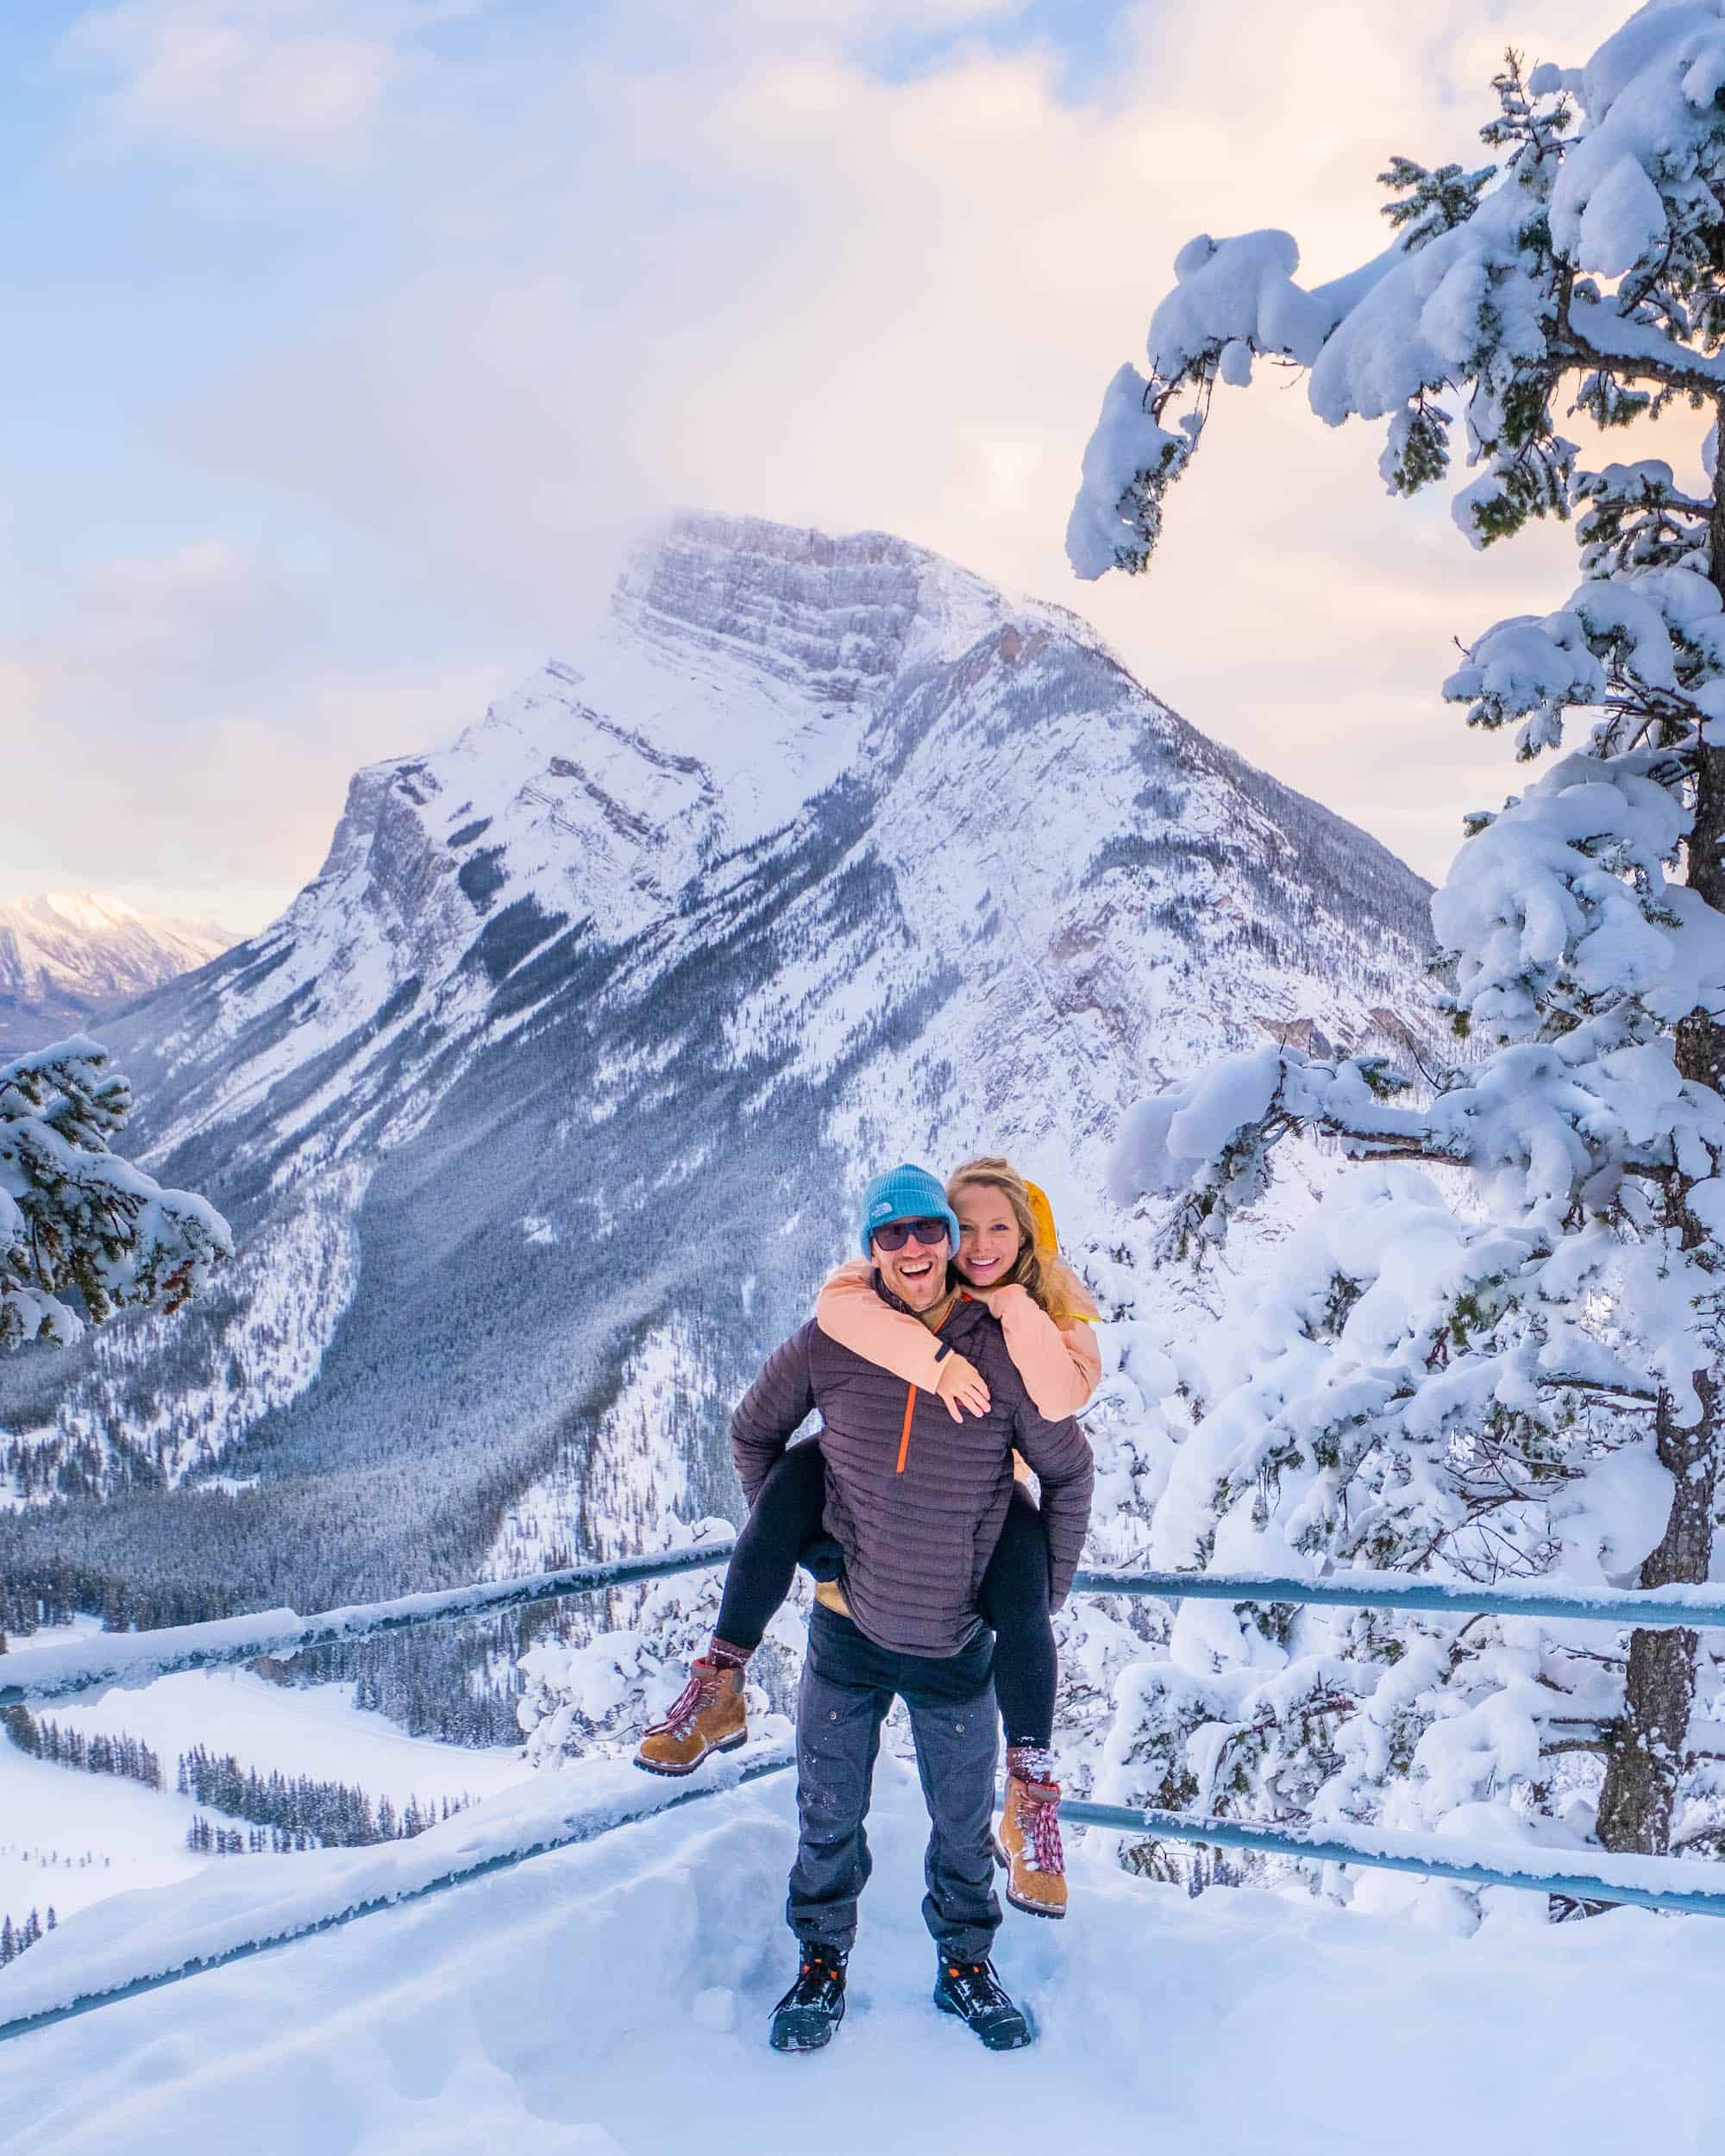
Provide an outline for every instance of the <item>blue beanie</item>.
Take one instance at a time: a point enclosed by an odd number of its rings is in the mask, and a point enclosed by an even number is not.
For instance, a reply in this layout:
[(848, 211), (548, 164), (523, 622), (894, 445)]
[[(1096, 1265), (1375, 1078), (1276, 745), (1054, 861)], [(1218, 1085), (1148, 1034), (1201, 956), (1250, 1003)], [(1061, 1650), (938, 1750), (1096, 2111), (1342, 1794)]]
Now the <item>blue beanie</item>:
[(862, 1255), (872, 1257), (872, 1236), (877, 1228), (895, 1220), (914, 1219), (941, 1219), (946, 1223), (950, 1241), (949, 1257), (957, 1257), (960, 1233), (958, 1223), (947, 1200), (944, 1187), (928, 1170), (907, 1163), (873, 1176), (864, 1192), (860, 1225)]

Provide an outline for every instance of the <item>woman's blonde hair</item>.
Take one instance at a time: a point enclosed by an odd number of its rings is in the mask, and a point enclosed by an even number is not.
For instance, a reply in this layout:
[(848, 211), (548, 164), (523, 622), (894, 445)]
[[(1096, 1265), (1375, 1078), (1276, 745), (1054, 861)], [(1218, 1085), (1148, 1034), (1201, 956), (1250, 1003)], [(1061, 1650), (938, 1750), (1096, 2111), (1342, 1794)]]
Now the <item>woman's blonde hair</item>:
[(1010, 1206), (1020, 1233), (1016, 1261), (996, 1285), (1020, 1284), (1057, 1326), (1063, 1328), (1094, 1312), (1094, 1303), (1082, 1281), (1060, 1257), (1053, 1235), (1051, 1211), (1041, 1197), (1004, 1156), (972, 1158), (953, 1171), (946, 1184), (948, 1203), (954, 1203), (964, 1187), (980, 1186), (1000, 1192)]

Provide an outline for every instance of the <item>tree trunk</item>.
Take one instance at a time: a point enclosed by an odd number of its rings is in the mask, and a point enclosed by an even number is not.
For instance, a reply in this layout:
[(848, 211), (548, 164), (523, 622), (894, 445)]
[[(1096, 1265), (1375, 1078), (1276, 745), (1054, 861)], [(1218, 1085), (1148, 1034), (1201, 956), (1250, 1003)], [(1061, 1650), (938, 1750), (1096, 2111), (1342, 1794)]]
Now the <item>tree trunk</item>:
[[(1678, 1779), (1690, 1762), (1688, 1732), (1698, 1636), (1693, 1630), (1636, 1631), (1631, 1636), (1623, 1723), (1614, 1744), (1602, 1796), (1597, 1831), (1610, 1849), (1663, 1853), (1666, 1849)], [(1721, 1463), (1722, 1361), (1716, 1353), (1714, 1363), (1697, 1380), (1703, 1415), (1690, 1429), (1673, 1427), (1667, 1401), (1661, 1397), (1657, 1422), (1658, 1456), (1676, 1479), (1673, 1505), (1665, 1536), (1640, 1568), (1641, 1587), (1704, 1583), (1709, 1576), (1716, 1484)], [(1704, 748), (1700, 750), (1694, 818), (1687, 849), (1686, 882), (1715, 910), (1725, 915), (1725, 749)], [(1725, 1025), (1697, 1010), (1678, 1024), (1675, 1045), (1677, 1068), (1686, 1081), (1725, 1093)], [(1709, 537), (1711, 580), (1725, 596), (1725, 416), (1716, 410), (1722, 444), (1714, 482)], [(1684, 1247), (1694, 1250), (1711, 1240), (1686, 1211), (1681, 1216)]]
[[(1596, 1828), (1608, 1849), (1662, 1854), (1668, 1849), (1672, 1808), (1679, 1777), (1692, 1764), (1688, 1733), (1698, 1635), (1694, 1630), (1636, 1630), (1631, 1635), (1623, 1722), (1613, 1739)], [(1704, 1412), (1694, 1427), (1675, 1427), (1664, 1396), (1658, 1413), (1658, 1456), (1676, 1478), (1672, 1511), (1665, 1536), (1640, 1568), (1640, 1583), (1645, 1589), (1707, 1580), (1711, 1554), (1720, 1400), (1718, 1384), (1709, 1374), (1698, 1382)]]

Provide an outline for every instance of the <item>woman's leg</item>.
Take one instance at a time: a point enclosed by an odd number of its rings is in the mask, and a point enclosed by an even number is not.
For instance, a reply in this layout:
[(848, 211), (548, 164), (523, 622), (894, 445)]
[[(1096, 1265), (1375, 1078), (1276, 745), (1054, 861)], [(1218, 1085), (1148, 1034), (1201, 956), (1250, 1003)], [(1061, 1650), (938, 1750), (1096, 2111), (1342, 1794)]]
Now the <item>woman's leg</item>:
[(982, 1614), (995, 1632), (994, 1685), (1009, 1752), (1029, 1747), (1045, 1753), (1052, 1741), (1057, 1663), (1050, 1608), (1050, 1557), (1039, 1510), (1021, 1487), (1015, 1485), (999, 1540), (983, 1576), (979, 1601)]
[(765, 1480), (737, 1540), (727, 1572), (714, 1638), (714, 1648), (731, 1648), (743, 1659), (759, 1645), (768, 1622), (788, 1595), (800, 1554), (807, 1542), (821, 1535), (825, 1493), (824, 1461), (818, 1441), (807, 1440), (790, 1446)]
[(1015, 1486), (1001, 1534), (984, 1576), (979, 1603), (997, 1633), (994, 1681), (1007, 1736), (1007, 1782), (999, 1845), (1007, 1871), (1007, 1900), (1022, 1911), (1048, 1918), (1064, 1918), (1069, 1897), (1057, 1817), (1061, 1795), (1051, 1754), (1057, 1662), (1049, 1605), (1050, 1558), (1040, 1514), (1026, 1494)]
[(734, 1750), (747, 1741), (745, 1666), (790, 1587), (800, 1551), (820, 1533), (825, 1501), (825, 1468), (818, 1442), (806, 1441), (790, 1447), (765, 1479), (728, 1566), (718, 1626), (706, 1656), (695, 1659), (688, 1683), (662, 1720), (645, 1733), (635, 1753), (635, 1765), (656, 1775), (681, 1776), (692, 1772), (711, 1752)]

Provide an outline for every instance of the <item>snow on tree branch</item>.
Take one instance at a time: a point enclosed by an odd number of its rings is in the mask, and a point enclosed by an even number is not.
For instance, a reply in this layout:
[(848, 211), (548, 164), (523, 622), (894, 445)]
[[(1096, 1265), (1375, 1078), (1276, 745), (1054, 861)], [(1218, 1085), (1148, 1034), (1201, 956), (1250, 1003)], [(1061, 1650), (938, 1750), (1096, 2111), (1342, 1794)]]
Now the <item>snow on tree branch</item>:
[(108, 1149), (133, 1106), (127, 1081), (109, 1070), (107, 1054), (95, 1042), (81, 1035), (0, 1067), (0, 1351), (40, 1338), (66, 1344), (120, 1307), (159, 1303), (172, 1312), (201, 1290), (215, 1267), (232, 1254), (232, 1235), (220, 1213), (193, 1194), (165, 1188)]
[(1560, 1025), (1559, 1045), (1571, 1060), (1597, 1063), (1603, 1087), (1613, 1058), (1651, 1039), (1649, 1019), (1678, 1020), (1693, 1010), (1725, 1008), (1725, 919), (1691, 887), (1666, 878), (1687, 824), (1680, 805), (1658, 780), (1662, 759), (1650, 753), (1612, 758), (1568, 756), (1483, 827), (1462, 851), (1433, 908), (1440, 940), (1459, 953), (1458, 1005), (1469, 1031), (1494, 1044), (1534, 1038)]
[(1174, 1217), (1174, 1239), (1182, 1246), (1195, 1234), (1214, 1242), (1223, 1238), (1233, 1217), (1257, 1204), (1269, 1185), (1271, 1149), (1293, 1129), (1306, 1124), (1342, 1139), (1345, 1150), (1361, 1156), (1408, 1152), (1435, 1159), (1451, 1158), (1427, 1118), (1389, 1106), (1387, 1096), (1404, 1087), (1381, 1059), (1352, 1058), (1333, 1064), (1311, 1062), (1297, 1049), (1270, 1047), (1222, 1061), (1195, 1077), (1138, 1104), (1124, 1119), (1109, 1168), (1109, 1194), (1123, 1204), (1145, 1194), (1182, 1200)]
[[(1709, 397), (1725, 387), (1725, 300), (1711, 290), (1721, 211), (1715, 186), (1725, 151), (1725, 110), (1715, 96), (1725, 71), (1725, 28), (1712, 6), (1645, 8), (1579, 72), (1542, 66), (1526, 76), (1514, 54), (1495, 84), (1501, 111), (1482, 134), (1509, 154), (1502, 168), (1422, 167), (1396, 157), (1380, 177), (1405, 198), (1387, 207), (1397, 241), (1349, 274), (1308, 291), (1295, 282), (1299, 250), (1289, 234), (1268, 229), (1220, 241), (1201, 235), (1176, 256), (1174, 288), (1151, 313), (1148, 381), (1137, 378), (1145, 434), (1136, 442), (1104, 404), (1107, 454), (1088, 458), (1072, 527), (1071, 564), (1082, 578), (1145, 567), (1160, 533), (1164, 497), (1189, 459), (1160, 454), (1167, 405), (1184, 388), (1196, 392), (1201, 425), (1215, 382), (1244, 387), (1256, 355), (1273, 355), (1308, 368), (1311, 407), (1330, 425), (1356, 417), (1391, 421), (1383, 473), (1392, 491), (1412, 491), (1447, 470), (1450, 412), (1434, 399), (1448, 391), (1464, 398), (1468, 464), (1485, 468), (1457, 501), (1458, 521), (1477, 544), (1506, 536), (1532, 515), (1564, 515), (1574, 449), (1555, 432), (1551, 404), (1563, 377), (1590, 373), (1579, 400), (1603, 423), (1647, 409), (1634, 383)], [(1578, 109), (1584, 122), (1573, 142), (1566, 139)]]
[[(1290, 1138), (1308, 1131), (1367, 1165), (1289, 1241), (1281, 1269), (1217, 1344), (1224, 1363), (1156, 1515), (1160, 1562), (1254, 1568), (1357, 1562), (1466, 1574), (1629, 1571), (1646, 1587), (1709, 1577), (1725, 1449), (1725, 484), (1716, 451), (1725, 407), (1725, 0), (1652, 0), (1577, 70), (1505, 59), (1484, 140), (1494, 166), (1387, 164), (1392, 246), (1341, 279), (1305, 289), (1293, 240), (1275, 231), (1190, 243), (1149, 324), (1149, 377), (1117, 376), (1071, 522), (1077, 573), (1145, 569), (1162, 534), (1168, 488), (1193, 467), (1218, 389), (1245, 385), (1260, 355), (1302, 368), (1320, 419), (1387, 422), (1381, 477), (1399, 495), (1446, 479), (1453, 448), (1471, 470), (1452, 511), (1469, 542), (1489, 547), (1540, 517), (1576, 517), (1582, 580), (1556, 610), (1486, 626), (1442, 687), (1477, 728), (1512, 728), (1517, 760), (1550, 763), (1499, 812), (1475, 814), (1433, 916), (1454, 977), (1447, 1005), (1465, 1057), (1417, 1090), (1378, 1063), (1256, 1050), (1135, 1108), (1121, 1126), (1113, 1194), (1166, 1220), (1162, 1257), (1202, 1253), (1250, 1221)], [(1725, 1791), (1696, 1777), (1686, 1729), (1697, 1683), (1725, 1711), (1725, 1664), (1697, 1671), (1693, 1646), (1637, 1632), (1628, 1664), (1584, 1672), (1549, 1634), (1297, 1618), (1266, 1624), (1189, 1604), (1175, 1625), (1170, 1665), (1140, 1667), (1113, 1740), (1117, 1794), (1343, 1817), (1430, 1820), (1489, 1799), (1555, 1834), (1557, 1722), (1611, 1727), (1579, 1821), (1615, 1847), (1662, 1848), (1686, 1816), (1716, 1825)], [(1584, 467), (1562, 414), (1617, 429), (1658, 418), (1680, 399), (1714, 421), (1692, 475), (1651, 456)], [(1343, 1676), (1337, 1650), (1380, 1664), (1379, 1681)], [(1465, 1204), (1421, 1169), (1466, 1171)]]
[(1164, 431), (1149, 407), (1150, 385), (1130, 363), (1122, 367), (1107, 387), (1100, 419), (1084, 453), (1084, 482), (1068, 524), (1068, 556), (1081, 576), (1093, 578), (1116, 566), (1143, 567), (1160, 534), (1162, 492), (1189, 457), (1202, 421), (1195, 415), (1182, 422), (1179, 432)]

